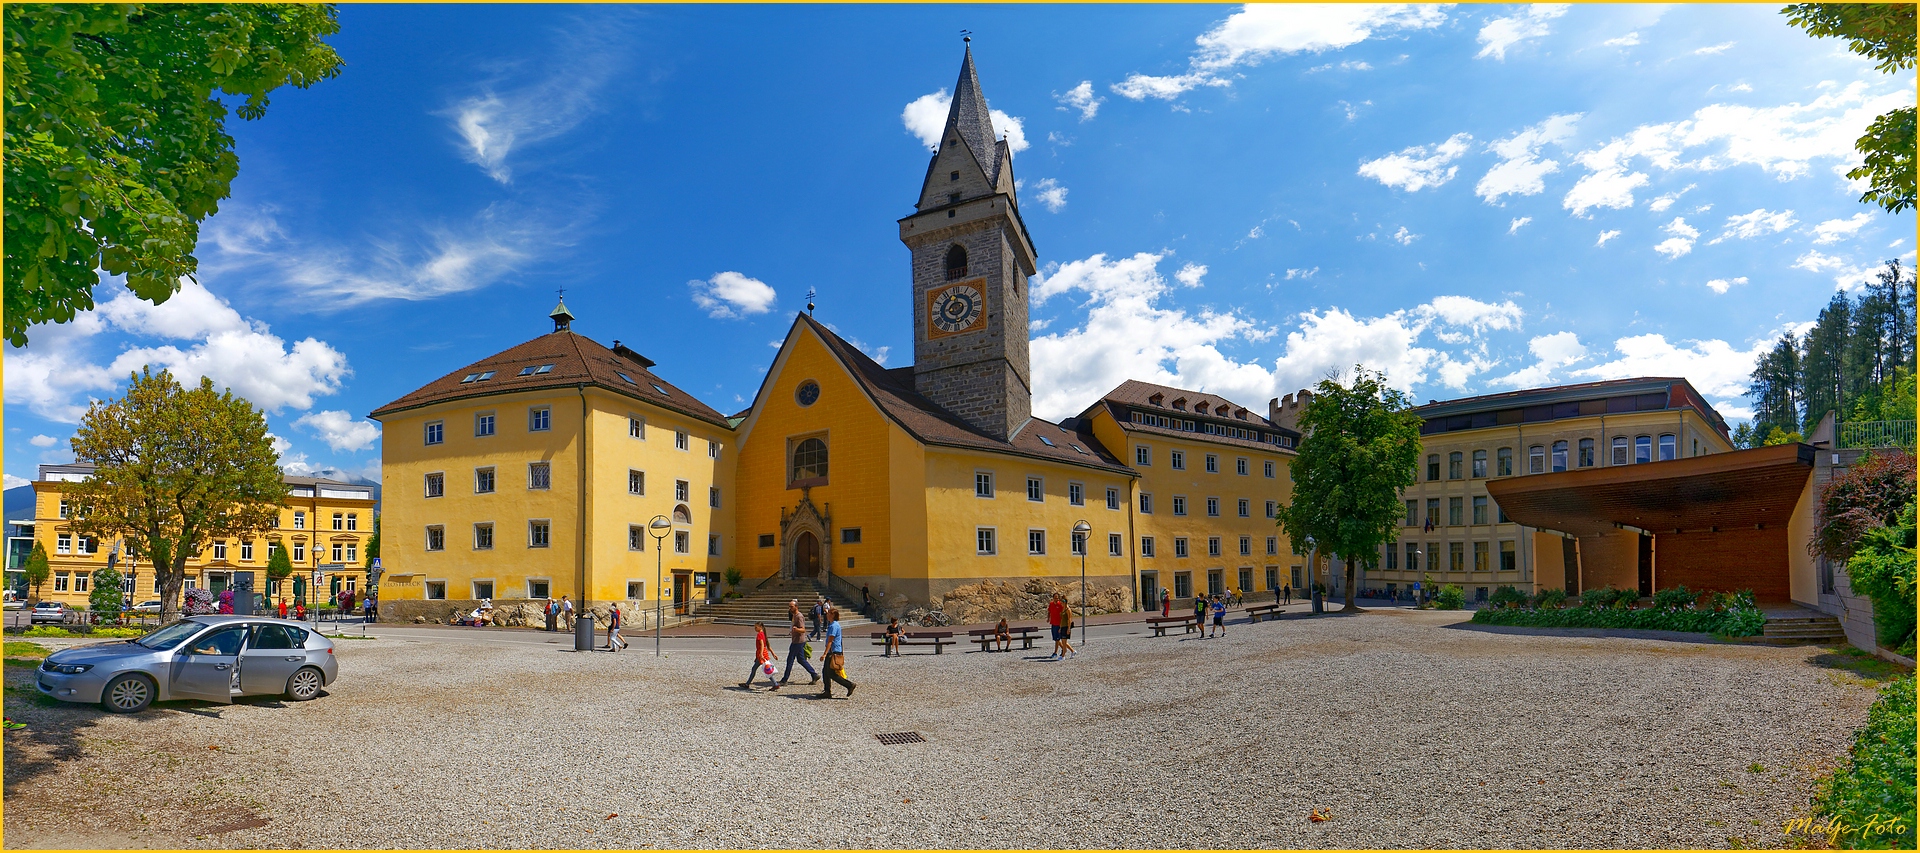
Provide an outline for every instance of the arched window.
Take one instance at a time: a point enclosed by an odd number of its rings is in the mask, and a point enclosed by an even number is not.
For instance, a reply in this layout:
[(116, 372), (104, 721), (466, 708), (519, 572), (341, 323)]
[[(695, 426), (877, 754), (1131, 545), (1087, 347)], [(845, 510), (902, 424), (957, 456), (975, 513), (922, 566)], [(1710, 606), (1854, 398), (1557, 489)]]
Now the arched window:
[(945, 278), (949, 281), (956, 280), (966, 276), (968, 271), (968, 257), (966, 251), (960, 245), (953, 245), (945, 257)]
[(1561, 440), (1553, 442), (1552, 449), (1552, 471), (1557, 472), (1565, 472), (1568, 467), (1568, 457), (1569, 447), (1568, 442)]
[(1541, 445), (1534, 445), (1529, 448), (1529, 461), (1528, 474), (1544, 473), (1545, 469), (1545, 447)]
[(1513, 449), (1508, 447), (1502, 447), (1497, 449), (1496, 460), (1496, 476), (1509, 476), (1513, 475), (1514, 456)]
[(1427, 458), (1427, 481), (1434, 481), (1440, 479), (1440, 458), (1438, 454), (1429, 454)]
[(1677, 442), (1675, 434), (1661, 434), (1659, 438), (1658, 448), (1660, 461), (1669, 461), (1677, 458)]
[(1649, 435), (1640, 435), (1635, 438), (1634, 445), (1634, 462), (1638, 464), (1652, 461), (1652, 441)]
[(684, 504), (675, 506), (672, 512), (672, 518), (675, 524), (692, 524), (692, 519), (689, 509)]
[(1611, 459), (1609, 464), (1616, 465), (1625, 465), (1629, 463), (1628, 450), (1628, 439), (1623, 436), (1617, 436), (1612, 439)]
[(1594, 440), (1590, 438), (1579, 439), (1578, 449), (1578, 467), (1592, 467), (1595, 463), (1596, 444)]
[(1462, 476), (1463, 453), (1457, 451), (1449, 453), (1448, 460), (1448, 479), (1460, 479)]
[(818, 438), (807, 438), (794, 445), (791, 469), (791, 480), (797, 482), (817, 480), (824, 481), (828, 471), (828, 455), (826, 443)]

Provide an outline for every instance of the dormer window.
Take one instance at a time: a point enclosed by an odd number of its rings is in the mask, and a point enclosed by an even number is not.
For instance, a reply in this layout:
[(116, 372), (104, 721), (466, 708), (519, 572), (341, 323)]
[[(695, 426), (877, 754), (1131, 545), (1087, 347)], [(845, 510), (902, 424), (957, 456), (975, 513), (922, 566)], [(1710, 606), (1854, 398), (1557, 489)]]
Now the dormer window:
[(1172, 405), (1174, 409), (1183, 411), (1185, 410), (1186, 402), (1185, 398), (1177, 398)]
[(1157, 393), (1149, 397), (1149, 403), (1154, 406), (1161, 407), (1164, 405), (1164, 395)]
[(1243, 409), (1239, 409), (1234, 412), (1234, 418), (1241, 420), (1247, 420), (1247, 411)]
[(1195, 412), (1201, 414), (1206, 414), (1209, 406), (1208, 402), (1202, 401), (1195, 404), (1194, 409)]
[(964, 248), (955, 244), (950, 249), (945, 258), (945, 279), (951, 281), (966, 277), (968, 270), (968, 257)]

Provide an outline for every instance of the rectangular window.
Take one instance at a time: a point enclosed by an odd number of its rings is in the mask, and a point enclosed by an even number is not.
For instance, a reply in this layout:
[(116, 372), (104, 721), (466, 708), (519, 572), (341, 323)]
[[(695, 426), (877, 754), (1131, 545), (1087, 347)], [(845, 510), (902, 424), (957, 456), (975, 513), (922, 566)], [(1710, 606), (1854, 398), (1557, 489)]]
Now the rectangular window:
[(1222, 570), (1218, 569), (1212, 569), (1207, 572), (1208, 584), (1208, 595), (1218, 595), (1224, 593), (1224, 579)]
[(1029, 555), (1043, 555), (1046, 553), (1045, 530), (1034, 529), (1029, 531)]
[(976, 497), (985, 498), (994, 498), (994, 490), (993, 476), (991, 472), (977, 471), (975, 475), (975, 489)]
[(846, 544), (858, 544), (862, 542), (862, 529), (858, 527), (841, 528), (841, 543)]
[(251, 540), (241, 542), (240, 555), (241, 561), (249, 561), (253, 560), (254, 546)]
[(550, 547), (550, 533), (551, 525), (549, 520), (531, 520), (528, 524), (528, 548), (543, 548)]
[(1440, 463), (1438, 454), (1429, 454), (1427, 458), (1427, 481), (1436, 481), (1440, 479)]
[(1217, 557), (1221, 555), (1221, 537), (1216, 536), (1208, 537), (1208, 555), (1211, 557)]
[[(495, 492), (495, 470), (490, 467), (475, 469), (474, 490), (476, 494), (488, 494)], [(296, 515), (296, 529), (299, 520)]]
[(1407, 571), (1412, 572), (1420, 571), (1420, 552), (1416, 543), (1404, 543), (1405, 566)]
[(685, 480), (676, 480), (675, 485), (675, 500), (684, 502), (689, 499), (689, 483)]
[(683, 431), (676, 431), (675, 440), (676, 449), (685, 451), (689, 448), (689, 436), (687, 432)]
[(1108, 488), (1106, 491), (1107, 505), (1110, 510), (1120, 510), (1120, 497), (1119, 490), (1115, 488)]
[(1425, 511), (1425, 522), (1428, 527), (1438, 526), (1441, 522), (1440, 517), (1440, 500), (1437, 498), (1430, 498), (1426, 500)]
[(1243, 456), (1236, 459), (1236, 472), (1238, 475), (1245, 476), (1249, 474), (1249, 460)]
[(494, 589), (494, 585), (492, 581), (485, 581), (477, 580), (471, 582), (472, 590), (472, 597), (477, 600), (480, 599), (489, 599), (493, 597)]
[(1117, 533), (1110, 533), (1108, 537), (1109, 555), (1116, 557), (1123, 556), (1123, 538), (1121, 534)]
[(1652, 461), (1652, 441), (1650, 436), (1643, 435), (1636, 437), (1634, 444), (1634, 464), (1642, 464)]
[(1184, 537), (1174, 537), (1174, 557), (1179, 558), (1185, 558), (1189, 556), (1188, 538)]
[(58, 518), (62, 519), (66, 519), (70, 517), (70, 502), (64, 498), (59, 502)]
[(1481, 541), (1473, 543), (1473, 570), (1479, 572), (1489, 571), (1489, 543)]
[(446, 600), (446, 585), (444, 581), (428, 581), (424, 583), (424, 597), (428, 600)]
[(1207, 454), (1205, 458), (1205, 471), (1208, 473), (1218, 473), (1218, 457), (1213, 454)]
[(1393, 571), (1397, 570), (1397, 550), (1393, 544), (1390, 543), (1385, 546), (1384, 555), (1384, 564), (1383, 568), (1388, 571)]
[(1275, 478), (1275, 465), (1272, 460), (1263, 461), (1263, 476), (1267, 478)]
[(437, 445), (444, 442), (444, 421), (432, 421), (424, 424), (424, 444), (429, 445)]
[(344, 513), (332, 513), (332, 530), (339, 531), (344, 529)]
[(213, 543), (212, 552), (214, 560), (223, 560), (227, 558), (227, 551), (228, 549), (226, 541), (218, 541)]
[(528, 488), (534, 490), (543, 490), (551, 488), (551, 464), (547, 462), (529, 463)]
[(629, 436), (635, 438), (645, 440), (645, 420), (636, 416), (629, 416)]
[(1085, 502), (1084, 493), (1084, 485), (1076, 482), (1070, 482), (1068, 496), (1070, 506), (1084, 506)]
[(1028, 477), (1026, 480), (1026, 491), (1028, 500), (1034, 502), (1042, 502), (1044, 499), (1044, 490), (1042, 478)]
[(1175, 573), (1174, 584), (1174, 597), (1181, 598), (1187, 598), (1192, 596), (1192, 583), (1191, 572), (1182, 572)]
[(70, 574), (66, 572), (59, 572), (54, 574), (54, 591), (59, 592), (69, 591)]
[(1154, 543), (1153, 537), (1149, 536), (1142, 536), (1140, 543), (1140, 556), (1144, 558), (1151, 558), (1155, 556)]
[(347, 543), (344, 547), (345, 554), (343, 562), (350, 564), (358, 562), (358, 543)]
[(346, 517), (346, 529), (349, 531), (357, 531), (357, 513), (348, 513)]
[(1186, 496), (1176, 495), (1171, 498), (1171, 511), (1174, 516), (1182, 516), (1186, 515)]
[(628, 547), (630, 551), (644, 551), (648, 534), (647, 529), (644, 525), (636, 524), (629, 524)]
[(492, 523), (475, 523), (473, 527), (473, 550), (491, 550), (494, 546), (494, 527)]
[(1268, 555), (1278, 555), (1278, 539), (1274, 536), (1270, 536), (1266, 538), (1266, 549), (1265, 553)]
[(1252, 537), (1242, 535), (1239, 539), (1239, 553), (1243, 556), (1251, 556), (1252, 550)]
[(707, 445), (709, 457), (715, 459), (719, 458), (722, 446), (719, 442), (709, 441)]
[(710, 487), (709, 503), (710, 507), (717, 508), (721, 506), (720, 490), (719, 487)]
[(981, 555), (995, 555), (997, 551), (995, 537), (995, 529), (988, 527), (976, 528), (976, 554)]
[(529, 599), (536, 600), (550, 599), (550, 582), (545, 580), (527, 580), (527, 595)]
[(1471, 460), (1471, 476), (1475, 479), (1486, 478), (1488, 473), (1487, 460), (1487, 451), (1483, 450), (1473, 450)]
[(1418, 504), (1417, 500), (1404, 500), (1405, 510), (1404, 526), (1413, 527), (1418, 525)]
[(1592, 467), (1595, 463), (1595, 441), (1590, 438), (1581, 438), (1578, 443), (1578, 467)]
[(1516, 544), (1514, 540), (1501, 540), (1499, 548), (1499, 571), (1508, 572), (1517, 571), (1517, 563)]
[(1465, 570), (1465, 559), (1464, 542), (1453, 542), (1448, 544), (1449, 566), (1449, 571), (1460, 572)]
[(720, 536), (711, 534), (708, 537), (708, 541), (707, 556), (720, 556)]
[(551, 429), (551, 408), (546, 406), (529, 408), (528, 431), (547, 431)]
[(293, 514), (293, 529), (300, 530), (305, 529), (306, 515), (305, 511), (295, 511)]
[(77, 545), (79, 553), (91, 555), (97, 553), (98, 549), (98, 540), (91, 536), (81, 536), (78, 540)]
[(495, 434), (495, 417), (494, 413), (489, 412), (475, 415), (474, 428), (474, 436), (479, 437), (491, 436)]
[(690, 554), (690, 534), (686, 531), (675, 531), (674, 536), (674, 552), (678, 554)]
[(1237, 500), (1237, 513), (1240, 518), (1250, 518), (1250, 500), (1243, 498)]
[(1145, 466), (1151, 465), (1151, 453), (1149, 447), (1143, 445), (1135, 447), (1135, 459), (1136, 465)]
[(72, 550), (72, 535), (63, 533), (58, 535), (56, 541), (56, 554), (70, 554)]
[(1460, 497), (1449, 497), (1448, 502), (1448, 526), (1462, 526), (1464, 522), (1464, 500)]
[(1208, 497), (1206, 500), (1206, 513), (1208, 517), (1217, 517), (1220, 515), (1219, 504), (1219, 499), (1216, 497)]
[(425, 475), (425, 498), (435, 498), (444, 496), (445, 481), (444, 472), (436, 472)]
[(1617, 436), (1612, 440), (1611, 451), (1611, 465), (1628, 465), (1628, 439), (1623, 436)]
[(1677, 458), (1677, 445), (1676, 436), (1672, 434), (1661, 434), (1658, 440), (1659, 461), (1670, 461)]
[(74, 576), (75, 585), (74, 592), (88, 592), (90, 587), (90, 573), (86, 572), (76, 572)]
[(1511, 476), (1513, 472), (1513, 448), (1503, 447), (1496, 451), (1496, 476)]
[(758, 537), (758, 546), (762, 548), (770, 548), (776, 545), (776, 534), (760, 534)]
[(646, 598), (644, 581), (629, 581), (627, 584), (627, 598), (630, 600), (643, 600)]
[(1087, 534), (1079, 531), (1071, 531), (1070, 536), (1070, 554), (1076, 556), (1085, 556), (1087, 553)]
[(1170, 466), (1175, 470), (1185, 470), (1185, 460), (1184, 451), (1178, 450), (1170, 450)]
[(445, 551), (444, 527), (439, 525), (431, 525), (426, 527), (426, 551)]
[(335, 563), (341, 563), (345, 561), (344, 548), (342, 544), (336, 543), (331, 546), (331, 561)]
[(645, 492), (645, 473), (642, 471), (629, 469), (628, 486), (629, 494), (639, 496), (644, 496)]
[(1280, 587), (1279, 576), (1279, 568), (1276, 566), (1270, 566), (1266, 568), (1266, 582), (1268, 590), (1278, 589)]
[(1143, 492), (1140, 496), (1140, 512), (1143, 514), (1152, 514), (1152, 494)]
[(1487, 496), (1473, 496), (1472, 501), (1472, 523), (1476, 525), (1484, 525), (1489, 523), (1488, 500)]
[(297, 542), (292, 545), (292, 561), (296, 563), (300, 563), (305, 561), (305, 544)]
[(1463, 454), (1457, 451), (1449, 453), (1448, 458), (1448, 479), (1453, 480), (1461, 479), (1463, 471), (1462, 465), (1463, 459)]
[(1273, 519), (1277, 518), (1278, 503), (1270, 500), (1265, 503), (1265, 517), (1269, 519)]
[(1252, 571), (1251, 567), (1243, 567), (1238, 570), (1239, 587), (1238, 588), (1243, 594), (1252, 591), (1251, 587), (1253, 582)]

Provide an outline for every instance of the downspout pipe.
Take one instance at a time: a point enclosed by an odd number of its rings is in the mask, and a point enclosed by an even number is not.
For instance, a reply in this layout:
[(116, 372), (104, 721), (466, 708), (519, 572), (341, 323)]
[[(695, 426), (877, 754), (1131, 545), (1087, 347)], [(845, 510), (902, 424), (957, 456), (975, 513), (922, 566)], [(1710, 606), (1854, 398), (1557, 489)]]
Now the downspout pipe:
[(578, 465), (576, 488), (576, 590), (579, 599), (578, 624), (585, 629), (576, 628), (575, 637), (576, 651), (590, 651), (593, 646), (593, 620), (589, 612), (590, 594), (587, 560), (588, 551), (587, 542), (590, 528), (588, 492), (588, 462), (590, 427), (589, 404), (585, 393), (586, 383), (576, 384), (576, 390), (580, 398), (582, 418), (576, 450)]

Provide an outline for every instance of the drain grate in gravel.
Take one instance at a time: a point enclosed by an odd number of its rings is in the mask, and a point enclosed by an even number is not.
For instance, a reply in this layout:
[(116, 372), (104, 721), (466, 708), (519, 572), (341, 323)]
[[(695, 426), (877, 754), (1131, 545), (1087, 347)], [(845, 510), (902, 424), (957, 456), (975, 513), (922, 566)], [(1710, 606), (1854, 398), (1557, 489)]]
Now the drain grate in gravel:
[(922, 743), (926, 742), (925, 738), (916, 731), (887, 733), (876, 734), (876, 738), (884, 745), (897, 745), (913, 743)]

